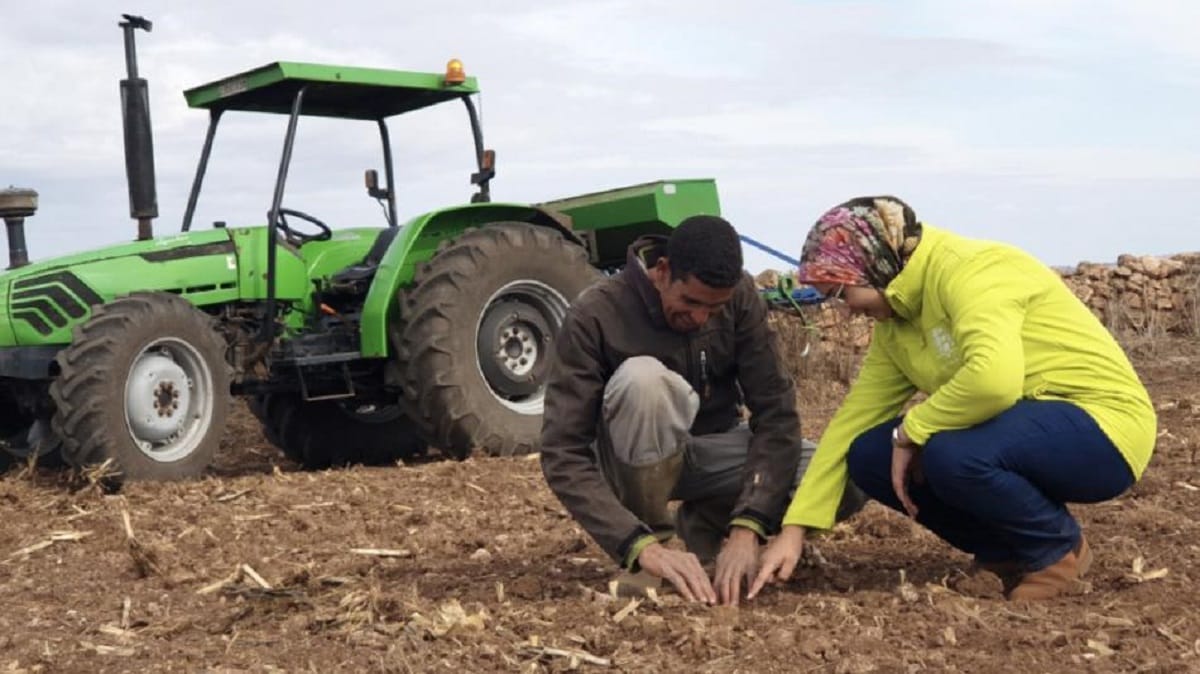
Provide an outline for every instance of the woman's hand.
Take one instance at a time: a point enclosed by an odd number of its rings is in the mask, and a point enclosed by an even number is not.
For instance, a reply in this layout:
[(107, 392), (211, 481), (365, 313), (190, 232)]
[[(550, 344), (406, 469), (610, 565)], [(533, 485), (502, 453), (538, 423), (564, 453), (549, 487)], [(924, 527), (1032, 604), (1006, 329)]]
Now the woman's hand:
[(905, 510), (911, 518), (916, 518), (918, 511), (908, 492), (908, 485), (910, 480), (919, 484), (923, 482), (923, 478), (918, 457), (920, 449), (908, 436), (902, 422), (894, 427), (892, 435), (893, 446), (891, 466), (891, 478), (894, 491)]
[(759, 571), (748, 592), (747, 599), (753, 599), (768, 582), (785, 581), (789, 579), (798, 563), (803, 551), (805, 535), (805, 529), (801, 526), (785, 525), (780, 533), (771, 542), (761, 556)]
[(908, 483), (913, 472), (920, 466), (916, 459), (918, 448), (910, 446), (893, 445), (891, 468), (892, 485), (897, 496), (909, 516), (915, 519), (919, 510), (908, 494)]

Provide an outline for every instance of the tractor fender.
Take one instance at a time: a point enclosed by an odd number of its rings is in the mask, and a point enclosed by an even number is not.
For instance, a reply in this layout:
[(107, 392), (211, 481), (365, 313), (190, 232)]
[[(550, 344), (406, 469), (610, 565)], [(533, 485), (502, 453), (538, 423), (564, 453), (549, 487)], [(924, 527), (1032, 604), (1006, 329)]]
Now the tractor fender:
[(560, 212), (528, 204), (510, 203), (479, 203), (433, 211), (417, 216), (404, 224), (381, 260), (364, 303), (361, 319), (360, 346), (363, 357), (386, 358), (389, 352), (388, 323), (398, 317), (396, 299), (399, 288), (412, 280), (418, 264), (428, 261), (436, 254), (442, 242), (454, 239), (467, 229), (498, 221), (524, 222), (557, 230), (568, 240), (582, 246), (584, 242), (572, 231), (570, 217)]

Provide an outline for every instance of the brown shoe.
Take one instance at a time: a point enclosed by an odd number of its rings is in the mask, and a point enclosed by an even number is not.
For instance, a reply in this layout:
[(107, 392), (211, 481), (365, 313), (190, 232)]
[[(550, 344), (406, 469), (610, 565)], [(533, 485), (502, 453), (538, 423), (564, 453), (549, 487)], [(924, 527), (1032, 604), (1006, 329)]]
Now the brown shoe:
[(1010, 599), (1014, 601), (1024, 601), (1048, 599), (1056, 596), (1072, 588), (1079, 579), (1086, 573), (1092, 562), (1092, 554), (1085, 538), (1081, 537), (1080, 541), (1076, 548), (1053, 564), (1040, 570), (1026, 574), (1010, 594)]

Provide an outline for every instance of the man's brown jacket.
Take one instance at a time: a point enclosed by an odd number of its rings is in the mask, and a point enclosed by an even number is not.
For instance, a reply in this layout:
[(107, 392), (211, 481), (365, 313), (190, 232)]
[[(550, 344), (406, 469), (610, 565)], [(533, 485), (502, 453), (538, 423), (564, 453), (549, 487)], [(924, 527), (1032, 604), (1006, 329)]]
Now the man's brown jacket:
[(628, 357), (651, 355), (685, 378), (701, 397), (701, 405), (691, 430), (693, 436), (728, 431), (740, 421), (739, 401), (749, 410), (752, 435), (740, 494), (730, 518), (748, 518), (770, 533), (777, 527), (800, 460), (801, 441), (793, 383), (781, 365), (773, 332), (767, 324), (767, 308), (748, 273), (739, 283), (730, 302), (695, 333), (685, 334), (672, 330), (665, 321), (660, 298), (645, 270), (665, 252), (665, 237), (643, 237), (630, 246), (626, 267), (619, 273), (590, 287), (572, 304), (556, 341), (546, 386), (541, 463), (548, 485), (574, 518), (613, 559), (623, 560), (631, 543), (651, 530), (621, 504), (603, 476), (592, 446), (601, 420), (603, 393), (607, 381)]

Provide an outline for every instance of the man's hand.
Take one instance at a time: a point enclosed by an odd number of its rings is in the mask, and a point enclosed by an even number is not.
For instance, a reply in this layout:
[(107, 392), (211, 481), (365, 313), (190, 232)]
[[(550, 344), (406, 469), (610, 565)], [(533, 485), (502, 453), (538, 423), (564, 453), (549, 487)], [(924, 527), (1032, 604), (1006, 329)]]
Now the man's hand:
[(747, 595), (747, 599), (753, 599), (768, 582), (785, 581), (790, 578), (796, 567), (803, 551), (806, 530), (801, 526), (785, 525), (782, 530), (767, 547), (762, 556), (759, 571)]
[(748, 587), (754, 576), (757, 566), (759, 554), (759, 547), (757, 536), (752, 530), (736, 526), (725, 541), (716, 561), (715, 582), (719, 600), (724, 605), (737, 606), (744, 577)]
[(712, 585), (695, 554), (687, 552), (671, 550), (658, 543), (651, 543), (638, 555), (638, 562), (642, 569), (655, 576), (666, 580), (671, 583), (682, 596), (689, 601), (701, 601), (713, 605), (717, 599)]

